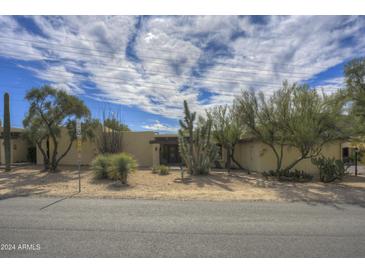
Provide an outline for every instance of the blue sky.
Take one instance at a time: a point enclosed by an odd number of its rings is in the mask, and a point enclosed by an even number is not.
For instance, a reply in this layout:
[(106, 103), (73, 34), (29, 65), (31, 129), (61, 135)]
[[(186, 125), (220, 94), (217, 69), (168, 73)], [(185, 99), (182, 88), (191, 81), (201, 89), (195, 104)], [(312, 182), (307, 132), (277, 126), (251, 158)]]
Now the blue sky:
[(101, 117), (103, 110), (110, 110), (120, 114), (122, 120), (134, 130), (150, 130), (162, 132), (175, 132), (178, 127), (178, 120), (182, 114), (182, 103), (184, 99), (188, 101), (192, 109), (200, 113), (218, 104), (231, 104), (234, 97), (244, 89), (260, 90), (269, 95), (286, 79), (292, 82), (305, 82), (330, 94), (343, 85), (343, 65), (352, 58), (362, 56), (365, 52), (365, 17), (347, 16), (98, 16), (29, 16), (0, 16), (0, 108), (2, 112), (4, 90), (11, 93), (11, 117), (13, 126), (20, 127), (28, 106), (23, 96), (30, 88), (48, 84), (61, 88), (81, 98), (91, 110), (94, 117)]

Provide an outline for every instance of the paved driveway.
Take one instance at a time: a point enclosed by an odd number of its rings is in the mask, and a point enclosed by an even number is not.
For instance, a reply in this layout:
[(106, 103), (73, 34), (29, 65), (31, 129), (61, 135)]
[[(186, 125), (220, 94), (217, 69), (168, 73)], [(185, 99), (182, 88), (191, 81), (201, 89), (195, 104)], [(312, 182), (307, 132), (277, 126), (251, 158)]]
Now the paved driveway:
[(303, 203), (256, 202), (203, 202), (85, 199), (67, 199), (59, 202), (54, 198), (16, 198), (0, 200), (0, 242), (3, 247), (15, 246), (15, 250), (0, 250), (0, 257), (365, 257), (365, 208), (353, 205), (327, 206), (322, 204), (310, 205)]

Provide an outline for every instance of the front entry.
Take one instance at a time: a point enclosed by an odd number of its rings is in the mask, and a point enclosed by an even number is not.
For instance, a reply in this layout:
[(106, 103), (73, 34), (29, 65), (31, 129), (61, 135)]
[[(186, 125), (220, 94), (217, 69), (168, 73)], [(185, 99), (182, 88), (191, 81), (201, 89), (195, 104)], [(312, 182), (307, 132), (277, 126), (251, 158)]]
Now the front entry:
[(176, 165), (181, 163), (181, 160), (179, 152), (178, 145), (176, 144), (163, 144), (162, 146), (161, 144), (160, 158), (160, 162), (161, 164), (170, 165)]

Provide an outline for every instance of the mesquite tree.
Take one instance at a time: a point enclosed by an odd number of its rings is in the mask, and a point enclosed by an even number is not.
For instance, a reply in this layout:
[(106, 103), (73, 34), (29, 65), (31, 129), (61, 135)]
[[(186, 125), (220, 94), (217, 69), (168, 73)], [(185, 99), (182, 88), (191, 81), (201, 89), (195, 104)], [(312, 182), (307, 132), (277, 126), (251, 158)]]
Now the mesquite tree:
[(286, 141), (286, 133), (281, 125), (285, 118), (280, 113), (286, 113), (280, 110), (285, 104), (283, 100), (281, 105), (280, 100), (287, 96), (283, 92), (274, 94), (272, 97), (266, 98), (263, 93), (256, 93), (252, 91), (244, 91), (241, 95), (235, 99), (235, 104), (237, 105), (239, 113), (240, 121), (246, 127), (248, 136), (253, 137), (270, 147), (270, 148), (274, 154), (276, 161), (276, 171), (281, 171), (284, 153), (284, 148)]
[[(258, 95), (253, 92), (243, 92), (241, 96), (237, 98), (237, 103), (239, 107), (241, 115), (241, 122), (245, 124), (249, 130), (250, 134), (270, 147), (276, 158), (276, 173), (285, 172), (293, 168), (301, 161), (305, 159), (310, 159), (319, 156), (324, 145), (341, 138), (346, 138), (348, 134), (343, 128), (339, 126), (341, 119), (341, 107), (333, 101), (331, 96), (320, 95), (315, 89), (311, 89), (305, 85), (290, 85), (285, 81), (283, 87), (271, 96), (267, 98), (261, 93)], [(295, 148), (298, 152), (299, 156), (286, 166), (282, 166), (285, 146)]]
[(351, 136), (350, 140), (353, 146), (358, 147), (361, 151), (365, 151), (365, 79), (365, 57), (360, 58), (356, 58), (347, 63), (344, 69), (345, 83), (345, 87), (337, 91), (335, 95), (335, 98), (339, 104), (343, 107), (343, 111), (341, 128), (347, 130)]
[(242, 168), (238, 161), (234, 157), (235, 148), (241, 137), (244, 133), (244, 126), (239, 120), (237, 113), (237, 109), (235, 105), (229, 107), (226, 105), (224, 106), (217, 106), (208, 111), (207, 112), (207, 116), (211, 119), (212, 123), (212, 134), (215, 140), (225, 149), (227, 154), (226, 163), (227, 172), (230, 172), (232, 160), (238, 167)]
[(344, 71), (346, 85), (344, 91), (343, 89), (343, 94), (345, 94), (344, 103), (350, 103), (349, 113), (351, 117), (351, 123), (354, 127), (355, 131), (352, 135), (359, 136), (365, 136), (365, 57), (355, 59), (346, 64)]
[(195, 126), (196, 112), (191, 113), (186, 101), (184, 101), (184, 119), (179, 121), (181, 128), (178, 133), (179, 149), (180, 154), (187, 167), (189, 173), (193, 175), (204, 175), (209, 173), (212, 164), (217, 157), (217, 147), (212, 142), (212, 138), (211, 133), (212, 123), (211, 119), (205, 119), (200, 116), (196, 125)]
[[(36, 145), (43, 155), (44, 161), (45, 169), (55, 172), (61, 160), (67, 155), (76, 139), (76, 127), (75, 122), (76, 118), (83, 120), (82, 127), (82, 131), (84, 139), (93, 137), (93, 128), (96, 122), (90, 118), (90, 112), (83, 102), (75, 96), (69, 94), (64, 91), (56, 89), (46, 85), (40, 88), (34, 88), (27, 92), (25, 99), (30, 103), (29, 110), (23, 122), (27, 137), (32, 143)], [(63, 128), (67, 130), (68, 134), (68, 143), (64, 151), (60, 151), (59, 146), (59, 138)], [(47, 153), (44, 149), (43, 144), (49, 138), (52, 144), (51, 153)]]
[(340, 126), (342, 121), (342, 115), (341, 106), (337, 104), (332, 100), (332, 96), (320, 95), (315, 89), (311, 89), (305, 85), (294, 85), (290, 92), (288, 112), (287, 118), (282, 125), (287, 134), (286, 136), (288, 145), (297, 149), (299, 156), (286, 166), (284, 171), (292, 169), (296, 164), (305, 159), (312, 159), (320, 155), (324, 145), (339, 139), (347, 139), (348, 133), (344, 127)]
[(3, 131), (5, 159), (5, 171), (10, 171), (11, 169), (11, 134), (10, 113), (10, 103), (9, 94), (5, 92), (4, 97), (4, 127)]
[(344, 72), (345, 76), (346, 88), (353, 102), (352, 106), (354, 109), (355, 113), (365, 118), (365, 57), (356, 59), (355, 59), (346, 64)]

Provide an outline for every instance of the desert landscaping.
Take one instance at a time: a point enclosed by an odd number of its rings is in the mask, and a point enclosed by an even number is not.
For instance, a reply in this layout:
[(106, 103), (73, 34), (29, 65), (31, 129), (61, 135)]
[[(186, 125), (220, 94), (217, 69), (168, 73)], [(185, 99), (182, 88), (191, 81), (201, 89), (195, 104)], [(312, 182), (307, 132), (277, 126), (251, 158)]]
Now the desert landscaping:
[[(217, 258), (365, 258), (365, 16), (344, 15), (306, 16), (270, 15), (275, 5), (289, 9), (287, 4), (260, 3), (266, 10), (263, 16), (253, 15), (229, 15), (227, 2), (216, 12), (200, 2), (176, 5), (153, 1), (140, 7), (156, 10), (141, 16), (102, 15), (102, 9), (91, 11), (94, 5), (78, 4), (83, 12), (78, 12), (75, 0), (69, 16), (63, 16), (49, 10), (44, 17), (37, 6), (29, 3), (20, 7), (32, 7), (33, 11), (24, 16), (0, 16), (1, 67), (0, 122), (0, 257), (75, 258), (112, 258), (104, 266), (86, 262), (95, 272), (111, 272), (111, 267), (128, 272), (128, 268), (114, 258), (187, 258), (186, 270), (172, 262), (156, 267), (157, 272), (211, 272), (203, 265), (189, 264), (192, 258), (213, 258), (208, 264), (217, 272), (233, 272), (231, 266), (240, 271), (261, 269), (270, 274), (274, 269), (264, 261), (256, 266), (230, 259), (229, 266), (219, 267)], [(225, 16), (167, 15), (172, 12), (156, 13), (158, 5), (174, 10), (179, 6), (199, 5), (200, 14), (207, 12)], [(286, 262), (277, 264), (279, 273), (296, 271), (310, 273), (322, 270), (317, 265), (304, 262), (311, 270)], [(63, 273), (78, 270), (62, 260), (71, 269), (63, 270), (52, 263), (40, 263), (47, 273), (54, 270)], [(356, 266), (352, 259), (348, 266), (341, 268), (325, 262), (322, 268), (332, 274), (329, 265), (342, 273)], [(27, 264), (12, 263), (7, 272), (13, 272), (23, 265), (39, 274), (39, 269), (31, 262)], [(295, 14), (308, 13), (308, 3), (295, 6)], [(355, 14), (362, 9), (349, 10), (347, 1), (340, 13)], [(130, 269), (134, 271), (143, 266), (151, 273), (150, 265), (132, 263)], [(320, 7), (335, 6), (317, 3), (313, 13), (322, 14)], [(131, 12), (123, 8), (129, 14), (138, 14), (138, 8)]]
[(63, 165), (58, 172), (54, 173), (43, 172), (39, 166), (15, 167), (11, 173), (0, 172), (0, 200), (15, 197), (27, 196), (62, 197), (74, 198), (78, 197), (95, 198), (150, 199), (179, 200), (235, 201), (302, 201), (310, 203), (340, 204), (344, 203), (365, 206), (365, 177), (346, 176), (343, 181), (329, 184), (319, 182), (315, 180), (311, 182), (282, 182), (266, 179), (257, 173), (248, 174), (242, 171), (233, 171), (228, 175), (225, 170), (213, 170), (209, 176), (189, 176), (186, 172), (182, 183), (180, 169), (172, 169), (168, 175), (153, 174), (150, 169), (140, 169), (130, 174), (127, 185), (122, 185), (107, 179), (95, 179), (90, 168), (84, 166), (81, 171), (81, 181), (82, 191), (78, 194), (78, 168)]

